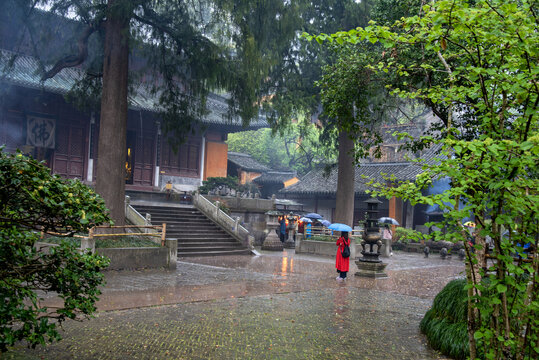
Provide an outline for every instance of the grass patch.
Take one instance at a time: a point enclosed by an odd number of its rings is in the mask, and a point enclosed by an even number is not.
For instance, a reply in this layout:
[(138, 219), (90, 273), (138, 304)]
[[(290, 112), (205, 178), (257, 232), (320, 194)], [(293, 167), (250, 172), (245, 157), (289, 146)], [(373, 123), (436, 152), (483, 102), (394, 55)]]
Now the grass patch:
[[(312, 235), (311, 238), (306, 238), (303, 240), (310, 241), (319, 241), (336, 243), (337, 239), (338, 241), (339, 236), (333, 235), (334, 236), (328, 235)], [(355, 239), (355, 243), (360, 243), (361, 241), (361, 239), (356, 237)]]
[[(138, 247), (160, 247), (160, 245), (152, 241), (149, 237), (131, 236), (120, 236), (118, 237), (100, 237), (96, 238), (96, 248), (115, 248)], [(71, 244), (76, 247), (80, 247), (81, 242), (81, 238), (67, 237), (50, 237), (43, 240), (45, 242), (55, 244), (59, 244), (62, 242), (67, 242)]]
[(467, 281), (463, 279), (456, 279), (447, 284), (434, 299), (432, 308), (426, 313), (420, 324), (421, 331), (426, 335), (430, 345), (444, 354), (455, 359), (466, 359), (469, 355), (469, 344), (467, 330), (467, 293), (464, 287)]
[(305, 238), (305, 240), (310, 241), (318, 241), (331, 242), (335, 242), (337, 241), (337, 237), (326, 235), (312, 235), (311, 238)]

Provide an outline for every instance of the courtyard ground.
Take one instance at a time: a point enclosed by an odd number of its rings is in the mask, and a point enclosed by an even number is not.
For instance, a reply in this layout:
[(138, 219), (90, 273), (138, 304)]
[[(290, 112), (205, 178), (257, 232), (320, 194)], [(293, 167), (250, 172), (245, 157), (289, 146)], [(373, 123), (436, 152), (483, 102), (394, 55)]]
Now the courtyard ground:
[[(417, 327), (435, 296), (451, 279), (463, 276), (464, 263), (456, 258), (442, 259), (436, 256), (425, 259), (422, 254), (396, 252), (394, 256), (384, 260), (389, 278), (376, 280), (353, 276), (357, 266), (353, 263), (346, 282), (337, 282), (333, 258), (297, 254), (288, 249), (282, 252), (266, 252), (258, 250), (259, 256), (200, 257), (179, 259), (177, 271), (144, 270), (138, 271), (111, 271), (106, 273), (107, 284), (98, 304), (99, 311), (93, 319), (82, 321), (67, 321), (63, 327), (63, 341), (29, 350), (22, 343), (4, 357), (8, 359), (381, 359), (446, 359), (427, 346), (426, 340)], [(50, 306), (58, 305), (58, 300), (48, 296), (43, 302)]]

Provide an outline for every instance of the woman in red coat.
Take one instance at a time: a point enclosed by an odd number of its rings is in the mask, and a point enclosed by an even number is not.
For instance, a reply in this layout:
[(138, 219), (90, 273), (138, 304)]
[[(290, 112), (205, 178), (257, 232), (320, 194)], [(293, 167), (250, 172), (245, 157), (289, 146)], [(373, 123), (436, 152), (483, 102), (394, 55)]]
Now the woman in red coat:
[(336, 279), (339, 281), (343, 281), (346, 277), (349, 270), (349, 257), (344, 258), (342, 255), (342, 252), (345, 246), (350, 246), (350, 240), (348, 236), (348, 232), (342, 232), (341, 237), (337, 240), (336, 244), (338, 248), (336, 256), (336, 268), (339, 275)]

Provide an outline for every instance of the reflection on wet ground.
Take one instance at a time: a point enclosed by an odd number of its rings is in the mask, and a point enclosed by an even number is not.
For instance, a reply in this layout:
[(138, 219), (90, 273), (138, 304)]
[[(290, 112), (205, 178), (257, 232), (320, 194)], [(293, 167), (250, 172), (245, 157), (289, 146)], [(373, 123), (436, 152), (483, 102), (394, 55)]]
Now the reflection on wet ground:
[[(375, 280), (354, 276), (357, 267), (351, 263), (349, 277), (343, 284), (335, 281), (334, 259), (296, 254), (291, 249), (281, 252), (260, 252), (260, 256), (203, 257), (179, 259), (177, 271), (161, 271), (155, 270), (106, 272), (107, 283), (98, 305), (101, 311), (96, 318), (88, 321), (66, 323), (63, 341), (41, 349), (24, 351), (24, 356), (56, 359), (69, 358), (92, 359), (168, 359), (435, 359), (442, 358), (428, 348), (418, 329), (419, 322), (435, 296), (449, 280), (463, 275), (464, 263), (457, 259), (423, 258), (421, 254), (398, 253), (385, 260), (389, 278)], [(48, 296), (43, 302), (49, 305), (57, 305), (58, 300)]]

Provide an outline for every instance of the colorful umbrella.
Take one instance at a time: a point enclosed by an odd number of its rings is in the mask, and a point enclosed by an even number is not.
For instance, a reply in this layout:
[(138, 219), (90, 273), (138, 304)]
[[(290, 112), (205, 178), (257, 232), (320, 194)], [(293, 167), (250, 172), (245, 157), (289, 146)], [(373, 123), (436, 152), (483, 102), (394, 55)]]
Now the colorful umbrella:
[(464, 226), (471, 227), (476, 227), (476, 224), (475, 223), (471, 221), (467, 221), (465, 224), (464, 222)]

